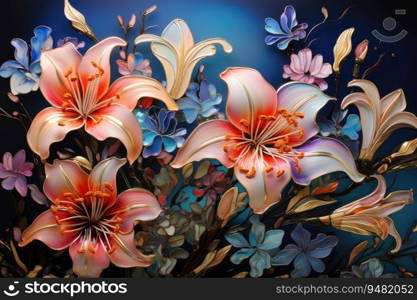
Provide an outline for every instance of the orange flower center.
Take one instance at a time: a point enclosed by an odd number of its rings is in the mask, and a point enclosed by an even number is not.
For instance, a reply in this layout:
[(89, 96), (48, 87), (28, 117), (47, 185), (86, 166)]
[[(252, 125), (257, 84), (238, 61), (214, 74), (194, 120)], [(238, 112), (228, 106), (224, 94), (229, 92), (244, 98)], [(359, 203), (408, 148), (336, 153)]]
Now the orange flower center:
[(111, 184), (106, 182), (100, 189), (92, 190), (86, 192), (82, 195), (77, 193), (65, 193), (63, 199), (56, 199), (55, 204), (51, 206), (51, 210), (55, 215), (56, 221), (60, 228), (61, 233), (66, 234), (74, 234), (74, 238), (73, 242), (80, 240), (81, 247), (77, 250), (80, 254), (86, 251), (95, 252), (99, 243), (106, 251), (111, 252), (115, 249), (113, 240), (113, 236), (119, 231), (122, 218), (119, 216), (121, 211), (117, 211), (111, 209), (113, 205), (110, 202), (111, 195), (113, 188)]
[(64, 126), (66, 122), (76, 121), (81, 119), (85, 120), (90, 119), (94, 122), (97, 123), (101, 121), (99, 117), (91, 115), (96, 111), (101, 108), (111, 105), (119, 96), (117, 93), (115, 96), (105, 100), (98, 99), (98, 95), (101, 79), (105, 72), (103, 68), (95, 62), (91, 61), (92, 66), (95, 68), (96, 72), (88, 75), (85, 90), (82, 89), (82, 86), (78, 76), (76, 75), (71, 67), (67, 71), (64, 75), (68, 89), (68, 91), (62, 95), (63, 101), (61, 107), (63, 111), (75, 114), (72, 118), (68, 118), (68, 115), (57, 123), (61, 126)]
[[(224, 145), (224, 150), (230, 160), (235, 162), (241, 172), (245, 173), (247, 178), (253, 178), (256, 174), (256, 170), (255, 163), (260, 159), (264, 165), (264, 169), (266, 173), (271, 173), (274, 169), (275, 162), (279, 159), (291, 160), (295, 165), (298, 172), (302, 172), (299, 166), (299, 159), (304, 158), (304, 153), (293, 150), (292, 145), (296, 144), (300, 141), (304, 134), (303, 128), (299, 126), (298, 119), (305, 117), (301, 112), (291, 113), (282, 108), (278, 108), (275, 115), (260, 115), (253, 125), (247, 120), (243, 119), (239, 122), (248, 129), (239, 136), (227, 136), (225, 140), (231, 142)], [(282, 169), (277, 169), (274, 174), (278, 177), (282, 176), (286, 172)]]

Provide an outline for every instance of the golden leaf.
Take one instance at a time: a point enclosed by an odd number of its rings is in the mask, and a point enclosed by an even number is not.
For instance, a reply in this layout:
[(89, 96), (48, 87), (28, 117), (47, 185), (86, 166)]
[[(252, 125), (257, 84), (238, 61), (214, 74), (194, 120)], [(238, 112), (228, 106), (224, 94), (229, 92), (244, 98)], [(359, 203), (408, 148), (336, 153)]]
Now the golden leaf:
[(210, 263), (214, 260), (217, 251), (210, 251), (205, 257), (202, 263), (198, 267), (193, 270), (194, 273), (197, 274), (206, 269)]
[(182, 174), (185, 179), (189, 178), (192, 175), (193, 171), (193, 163), (190, 163), (186, 165), (182, 168)]
[(41, 265), (35, 265), (34, 269), (29, 272), (26, 276), (28, 278), (35, 278), (38, 274), (43, 268)]
[(368, 241), (366, 240), (364, 241), (363, 241), (354, 247), (351, 252), (349, 257), (348, 266), (352, 265), (354, 261), (360, 252), (364, 250), (368, 245)]
[(95, 36), (93, 32), (88, 25), (85, 18), (83, 14), (76, 9), (70, 4), (69, 0), (64, 0), (64, 13), (66, 17), (71, 23), (74, 28), (82, 33), (95, 42), (97, 42), (97, 38)]
[(216, 266), (222, 262), (230, 250), (231, 250), (232, 246), (230, 245), (229, 245), (222, 248), (217, 251), (215, 256), (214, 258), (207, 267), (207, 268), (211, 268), (215, 266)]
[(306, 211), (311, 210), (318, 207), (334, 203), (337, 201), (335, 200), (323, 200), (312, 197), (306, 197), (301, 200), (289, 211), (287, 211), (287, 214), (291, 214), (300, 213)]
[(246, 278), (248, 274), (248, 272), (244, 272), (246, 271), (242, 272), (241, 272), (231, 277), (234, 278)]
[(210, 161), (206, 160), (207, 161), (202, 162), (197, 169), (197, 170), (194, 176), (194, 179), (199, 179), (206, 175), (208, 171), (208, 170), (211, 165)]
[(340, 70), (342, 64), (345, 59), (352, 49), (352, 43), (351, 38), (354, 31), (354, 27), (347, 29), (340, 34), (333, 49), (334, 55), (334, 57), (333, 70), (338, 73)]
[(404, 156), (410, 155), (414, 153), (416, 151), (417, 147), (417, 137), (416, 139), (410, 140), (403, 143), (398, 151), (394, 153), (390, 156), (390, 158), (394, 158)]
[(310, 195), (310, 190), (309, 185), (298, 192), (295, 196), (291, 198), (287, 206), (286, 213), (287, 213), (293, 209), (298, 202), (309, 195)]

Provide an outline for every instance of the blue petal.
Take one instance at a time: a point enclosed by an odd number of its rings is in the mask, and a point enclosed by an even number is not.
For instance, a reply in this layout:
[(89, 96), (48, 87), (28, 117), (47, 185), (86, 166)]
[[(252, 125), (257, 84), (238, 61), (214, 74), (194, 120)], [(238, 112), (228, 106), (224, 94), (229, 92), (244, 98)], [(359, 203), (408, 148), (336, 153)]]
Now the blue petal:
[(44, 44), (48, 39), (49, 38), (52, 31), (50, 27), (42, 25), (38, 26), (34, 29), (34, 37), (31, 38), (31, 52), (32, 62), (37, 62), (40, 58), (41, 52), (44, 48), (43, 49)]
[(203, 100), (208, 100), (210, 97), (209, 88), (209, 84), (207, 80), (202, 80), (200, 84), (199, 93), (199, 98)]
[(279, 41), (283, 40), (287, 38), (287, 35), (267, 35), (265, 38), (265, 42), (267, 45), (271, 45)]
[(40, 61), (36, 62), (31, 63), (29, 69), (30, 69), (30, 73), (34, 74), (38, 74), (37, 75), (41, 73), (41, 68)]
[(311, 236), (310, 232), (303, 228), (303, 226), (299, 223), (291, 233), (291, 236), (292, 238), (301, 249), (307, 249), (307, 248), (309, 245), (310, 244)]
[(311, 267), (310, 263), (307, 258), (307, 256), (303, 253), (299, 253), (296, 257), (294, 261), (294, 269), (291, 273), (291, 277), (296, 278), (305, 277), (309, 275), (311, 271)]
[(222, 96), (219, 94), (212, 98), (210, 98), (210, 99), (203, 102), (202, 102), (201, 106), (201, 110), (204, 111), (212, 107), (221, 103), (222, 101)]
[(16, 72), (11, 76), (10, 83), (11, 92), (15, 95), (22, 94), (26, 94), (30, 92), (38, 89), (38, 82), (29, 77), (24, 73), (20, 71)]
[(252, 224), (251, 229), (249, 233), (249, 242), (251, 246), (255, 246), (259, 245), (263, 242), (264, 238), (265, 230), (265, 226), (261, 221), (260, 223), (259, 216), (257, 215), (253, 215), (249, 220)]
[(278, 49), (283, 50), (285, 50), (288, 46), (290, 42), (295, 38), (293, 37), (289, 37), (284, 39), (283, 39), (278, 42), (277, 45)]
[(158, 134), (156, 132), (149, 130), (145, 129), (144, 131), (143, 129), (143, 142), (144, 146), (149, 146), (153, 144), (155, 138)]
[(343, 135), (347, 136), (348, 137), (352, 140), (357, 140), (359, 137), (358, 131), (362, 130), (361, 129), (361, 125), (360, 120), (358, 115), (354, 114), (350, 114), (347, 118), (346, 122), (341, 131)]
[(190, 109), (186, 109), (184, 110), (183, 111), (184, 115), (187, 122), (189, 124), (193, 123), (196, 119), (198, 115), (199, 111), (199, 110)]
[(272, 259), (272, 265), (276, 266), (287, 265), (291, 263), (294, 259), (300, 252), (300, 250), (296, 245), (292, 244), (286, 246), (284, 250), (279, 251)]
[(309, 256), (308, 255), (308, 260), (313, 270), (319, 273), (323, 272), (325, 269), (325, 265), (320, 259)]
[(319, 126), (321, 135), (323, 136), (336, 135), (336, 130), (335, 125), (333, 122), (326, 118), (320, 115), (317, 118), (317, 123)]
[(370, 259), (366, 264), (370, 273), (372, 277), (373, 278), (377, 278), (381, 276), (383, 274), (384, 268), (380, 261), (377, 259)]
[(250, 273), (251, 277), (258, 277), (262, 276), (264, 269), (272, 267), (271, 266), (271, 259), (268, 253), (267, 253), (263, 251), (256, 251), (256, 253), (250, 258), (249, 263), (251, 267)]
[(249, 247), (249, 243), (247, 241), (241, 233), (234, 233), (232, 234), (226, 234), (224, 235), (226, 240), (233, 246), (236, 248), (240, 248)]
[(153, 144), (149, 146), (144, 148), (143, 154), (144, 155), (142, 156), (146, 158), (151, 156), (155, 156), (159, 155), (162, 149), (162, 138), (158, 136), (156, 137), (155, 138)]
[(135, 67), (142, 63), (144, 59), (143, 55), (139, 52), (135, 52), (134, 57), (134, 63)]
[(258, 246), (258, 249), (265, 250), (271, 250), (277, 248), (281, 245), (283, 237), (285, 232), (282, 230), (271, 230), (266, 232), (264, 239), (261, 245)]
[(230, 257), (230, 261), (234, 264), (238, 265), (239, 264), (244, 260), (250, 257), (255, 251), (255, 249), (251, 248), (243, 248), (241, 249), (240, 249), (236, 252)]
[(265, 18), (265, 30), (270, 33), (273, 34), (282, 34), (284, 33), (281, 28), (277, 21), (275, 19), (268, 17), (269, 18)]
[(332, 113), (331, 118), (334, 123), (340, 124), (345, 118), (348, 112), (347, 110), (340, 110), (340, 108), (336, 107)]
[(283, 14), (282, 14), (280, 19), (280, 23), (282, 30), (286, 33), (290, 33), (293, 27), (295, 27), (298, 23), (296, 19), (296, 13), (294, 7), (290, 5), (287, 5), (284, 10)]
[(312, 240), (308, 248), (308, 254), (313, 257), (318, 258), (324, 258), (328, 256), (331, 252), (333, 248), (337, 245), (338, 241), (338, 238), (334, 236), (329, 236), (322, 233), (319, 233), (316, 237), (316, 238)]
[(27, 43), (23, 40), (19, 38), (15, 38), (11, 41), (11, 45), (15, 47), (15, 51), (14, 55), (17, 62), (21, 64), (25, 69), (28, 69), (29, 67), (28, 47)]
[(217, 112), (218, 114), (218, 109), (214, 108), (209, 108), (209, 109), (202, 111), (201, 114), (203, 117), (207, 118), (216, 114)]
[(175, 138), (177, 148), (181, 148), (183, 145), (185, 141), (186, 140), (182, 137), (174, 137), (174, 140)]
[(162, 139), (164, 146), (164, 150), (167, 152), (172, 152), (177, 148), (177, 144), (175, 139), (172, 138), (167, 136), (163, 136)]
[(22, 65), (17, 62), (13, 60), (8, 60), (1, 65), (0, 70), (0, 76), (4, 78), (8, 78), (9, 77), (20, 69), (24, 68)]

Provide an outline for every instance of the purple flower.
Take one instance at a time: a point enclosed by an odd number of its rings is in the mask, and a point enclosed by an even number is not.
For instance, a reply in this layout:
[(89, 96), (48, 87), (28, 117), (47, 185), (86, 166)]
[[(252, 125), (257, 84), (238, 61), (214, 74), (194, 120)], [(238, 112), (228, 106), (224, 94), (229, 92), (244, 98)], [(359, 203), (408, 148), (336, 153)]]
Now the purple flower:
[(83, 41), (79, 41), (79, 39), (75, 37), (69, 37), (69, 36), (58, 40), (57, 43), (57, 47), (60, 47), (67, 43), (72, 43), (75, 47), (76, 49), (80, 49), (85, 47), (85, 42)]
[(3, 161), (0, 165), (0, 178), (4, 179), (1, 184), (3, 188), (7, 190), (11, 190), (16, 189), (19, 194), (24, 198), (27, 194), (27, 190), (28, 190), (26, 177), (32, 176), (33, 163), (26, 162), (26, 155), (24, 150), (19, 150), (14, 156), (9, 152), (4, 153), (3, 157)]
[(296, 244), (288, 244), (283, 250), (279, 251), (277, 255), (272, 258), (271, 265), (278, 266), (287, 265), (294, 261), (294, 269), (291, 273), (291, 276), (295, 278), (304, 277), (308, 276), (312, 269), (317, 272), (320, 273), (325, 270), (325, 266), (321, 259), (327, 257), (331, 252), (333, 248), (337, 245), (338, 241), (337, 237), (319, 233), (312, 241), (310, 232), (303, 228), (301, 224), (298, 224), (291, 234), (291, 237)]
[(272, 34), (265, 37), (265, 44), (270, 45), (277, 43), (278, 49), (283, 50), (287, 48), (289, 43), (293, 40), (298, 40), (303, 39), (306, 35), (305, 29), (307, 29), (308, 25), (307, 23), (298, 24), (296, 17), (296, 12), (293, 6), (287, 5), (284, 10), (280, 18), (280, 24), (274, 19), (269, 17), (265, 19), (265, 30)]
[(315, 84), (320, 87), (321, 90), (326, 90), (328, 86), (326, 81), (323, 79), (328, 77), (332, 72), (332, 66), (328, 63), (323, 63), (323, 55), (318, 54), (312, 57), (312, 52), (308, 47), (299, 51), (298, 54), (291, 54), (291, 63), (283, 66), (284, 73), (283, 74), (283, 78), (289, 78), (292, 80), (305, 82), (311, 84)]

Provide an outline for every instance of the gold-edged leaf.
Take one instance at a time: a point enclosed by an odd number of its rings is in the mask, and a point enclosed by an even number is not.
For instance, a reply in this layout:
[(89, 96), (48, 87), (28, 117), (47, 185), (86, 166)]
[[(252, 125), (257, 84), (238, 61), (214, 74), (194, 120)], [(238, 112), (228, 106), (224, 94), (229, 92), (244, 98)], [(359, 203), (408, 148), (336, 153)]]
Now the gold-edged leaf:
[(416, 151), (417, 147), (417, 137), (416, 139), (410, 140), (403, 143), (397, 152), (394, 153), (389, 157), (394, 158), (410, 155), (414, 153)]
[(229, 245), (218, 250), (214, 258), (207, 267), (207, 268), (211, 268), (220, 264), (224, 259), (233, 246)]
[(193, 164), (192, 162), (186, 165), (182, 168), (182, 174), (185, 179), (189, 178), (192, 175), (193, 171)]
[(95, 37), (94, 33), (88, 25), (85, 18), (83, 14), (76, 9), (70, 4), (69, 0), (64, 0), (64, 12), (65, 16), (71, 23), (71, 24), (74, 28), (82, 33), (95, 42), (97, 42), (97, 38)]
[(206, 160), (201, 163), (197, 169), (197, 170), (194, 176), (194, 179), (199, 179), (206, 175), (211, 165), (210, 161)]
[(309, 185), (298, 192), (295, 196), (291, 198), (287, 206), (286, 213), (287, 213), (293, 209), (297, 203), (303, 199), (304, 198), (310, 195), (310, 190)]
[(197, 274), (206, 269), (209, 265), (214, 259), (216, 255), (217, 251), (210, 251), (205, 257), (203, 261), (198, 267), (193, 270), (194, 273)]
[(245, 272), (241, 272), (237, 274), (236, 273), (233, 277), (232, 275), (232, 278), (246, 278), (248, 274), (248, 272), (244, 271)]
[(352, 250), (349, 257), (348, 266), (351, 266), (360, 252), (362, 252), (368, 245), (369, 244), (367, 240), (365, 240), (355, 246)]
[(286, 213), (289, 214), (293, 214), (300, 213), (302, 212), (311, 210), (318, 207), (331, 204), (337, 202), (336, 200), (323, 200), (312, 197), (305, 197), (296, 204), (291, 210)]

